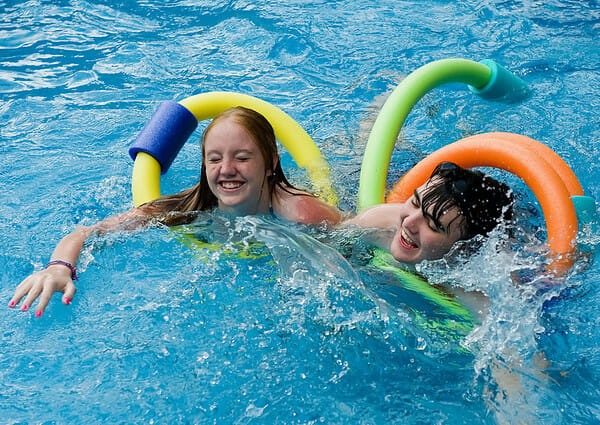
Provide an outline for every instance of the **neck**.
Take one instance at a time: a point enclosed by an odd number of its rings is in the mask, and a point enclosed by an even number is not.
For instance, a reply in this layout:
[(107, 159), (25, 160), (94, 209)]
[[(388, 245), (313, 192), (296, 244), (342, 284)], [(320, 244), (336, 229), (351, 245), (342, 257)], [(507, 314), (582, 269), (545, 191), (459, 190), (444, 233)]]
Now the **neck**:
[(218, 201), (218, 208), (224, 212), (237, 216), (258, 215), (263, 215), (268, 214), (271, 204), (270, 194), (266, 187), (260, 191), (260, 195), (255, 199), (251, 199), (242, 204), (234, 205), (225, 205)]

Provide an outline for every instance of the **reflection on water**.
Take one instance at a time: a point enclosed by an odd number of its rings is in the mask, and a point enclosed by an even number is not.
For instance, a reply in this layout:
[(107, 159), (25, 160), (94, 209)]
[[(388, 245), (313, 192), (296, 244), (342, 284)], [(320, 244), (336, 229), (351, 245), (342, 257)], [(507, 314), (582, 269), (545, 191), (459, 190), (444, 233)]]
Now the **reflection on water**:
[[(359, 423), (594, 423), (598, 415), (599, 270), (593, 256), (581, 260), (570, 274), (550, 287), (533, 272), (546, 258), (539, 242), (546, 238), (536, 202), (521, 181), (494, 171), (516, 189), (522, 221), (507, 240), (508, 229), (501, 229), (476, 249), (459, 249), (451, 259), (423, 264), (418, 270), (433, 284), (447, 287), (434, 293), (378, 262), (353, 233), (308, 229), (267, 218), (230, 219), (210, 215), (187, 230), (153, 229), (92, 239), (81, 257), (81, 278), (73, 305), (65, 308), (55, 296), (42, 320), (2, 308), (1, 409), (8, 423)], [(20, 279), (44, 266), (57, 240), (80, 224), (88, 224), (131, 208), (128, 147), (159, 102), (213, 90), (231, 90), (255, 95), (284, 109), (307, 130), (333, 166), (333, 182), (345, 211), (354, 211), (361, 157), (373, 109), (403, 77), (428, 62), (447, 57), (492, 58), (522, 77), (532, 89), (532, 98), (518, 105), (492, 104), (454, 85), (431, 92), (410, 113), (394, 154), (390, 183), (425, 154), (461, 137), (486, 131), (506, 131), (524, 134), (549, 145), (571, 165), (588, 195), (600, 198), (597, 115), (599, 94), (597, 26), (600, 16), (596, 2), (469, 1), (451, 2), (321, 2), (173, 1), (57, 1), (0, 2), (0, 195), (0, 271), (3, 299), (8, 300)], [(161, 181), (164, 194), (195, 184), (199, 174), (200, 147), (194, 135)], [(281, 163), (295, 185), (311, 186), (285, 151)], [(450, 308), (462, 291), (485, 294), (464, 305), (474, 318)], [(598, 228), (590, 225), (579, 238), (593, 255), (598, 245)], [(533, 284), (515, 284), (510, 274), (517, 269)]]

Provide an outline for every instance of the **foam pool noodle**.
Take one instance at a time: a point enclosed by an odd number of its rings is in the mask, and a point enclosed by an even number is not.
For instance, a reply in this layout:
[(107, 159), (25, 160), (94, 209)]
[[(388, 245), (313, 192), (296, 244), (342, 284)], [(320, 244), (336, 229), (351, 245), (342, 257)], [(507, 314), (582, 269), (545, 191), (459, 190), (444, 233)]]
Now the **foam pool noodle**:
[(523, 100), (529, 96), (529, 89), (524, 81), (491, 59), (486, 59), (479, 62), (491, 69), (491, 75), (488, 82), (482, 87), (475, 87), (469, 84), (469, 89), (474, 93), (483, 98), (489, 100), (498, 100), (509, 103), (518, 102)]

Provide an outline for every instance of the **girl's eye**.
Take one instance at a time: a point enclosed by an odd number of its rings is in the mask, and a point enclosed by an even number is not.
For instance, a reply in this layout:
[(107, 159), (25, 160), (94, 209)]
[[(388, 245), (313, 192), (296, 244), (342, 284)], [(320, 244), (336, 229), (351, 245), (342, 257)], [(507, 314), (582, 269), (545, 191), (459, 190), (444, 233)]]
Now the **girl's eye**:
[(409, 200), (411, 201), (411, 205), (416, 208), (420, 208), (421, 206), (421, 200), (418, 192), (416, 189), (413, 193), (413, 194)]
[(430, 220), (428, 224), (432, 231), (436, 232), (437, 233), (444, 233), (445, 231), (445, 230), (444, 226), (440, 224), (436, 224), (435, 221), (431, 220)]
[(219, 162), (221, 158), (219, 157), (208, 157), (207, 160), (207, 162), (211, 163), (215, 164), (213, 163), (217, 163)]

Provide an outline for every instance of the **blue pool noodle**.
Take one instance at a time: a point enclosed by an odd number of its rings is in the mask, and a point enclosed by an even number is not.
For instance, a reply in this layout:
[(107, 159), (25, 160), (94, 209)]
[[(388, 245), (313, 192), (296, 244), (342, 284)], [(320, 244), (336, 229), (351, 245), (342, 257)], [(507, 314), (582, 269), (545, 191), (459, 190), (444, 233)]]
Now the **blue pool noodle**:
[(592, 223), (598, 221), (598, 215), (596, 210), (596, 206), (594, 198), (587, 196), (571, 196), (574, 206), (578, 220), (580, 230), (583, 225)]
[(480, 62), (490, 68), (492, 73), (489, 81), (484, 87), (478, 88), (469, 85), (471, 91), (481, 97), (488, 100), (497, 100), (507, 102), (520, 102), (529, 96), (529, 90), (525, 82), (491, 59), (487, 59)]
[[(594, 198), (587, 196), (571, 196), (577, 216), (579, 232), (585, 232), (588, 234), (597, 234), (600, 224), (598, 218), (598, 213), (596, 209), (596, 204)], [(590, 253), (597, 250), (597, 244), (595, 244), (590, 240), (589, 236), (585, 236), (578, 241), (578, 250), (585, 253)]]
[(165, 174), (182, 147), (198, 125), (198, 122), (194, 115), (186, 108), (180, 104), (172, 100), (168, 100), (161, 103), (149, 121), (142, 130), (128, 151), (131, 157), (134, 161), (136, 156), (139, 152), (144, 152), (155, 158), (159, 163), (161, 167), (161, 174)]

